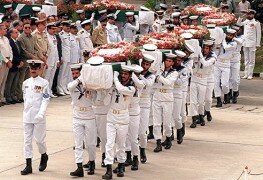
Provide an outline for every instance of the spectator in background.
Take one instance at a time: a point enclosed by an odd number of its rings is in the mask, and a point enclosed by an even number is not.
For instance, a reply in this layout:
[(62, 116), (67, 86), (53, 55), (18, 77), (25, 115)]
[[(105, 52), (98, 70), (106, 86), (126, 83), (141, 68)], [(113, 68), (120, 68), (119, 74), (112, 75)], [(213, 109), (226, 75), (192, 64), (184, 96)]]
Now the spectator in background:
[(40, 12), (38, 15), (39, 20), (45, 19), (45, 21), (47, 17), (45, 12)]
[(249, 11), (247, 10), (251, 8), (250, 2), (246, 0), (241, 0), (238, 5), (238, 8), (239, 12), (243, 13), (247, 13), (245, 12)]
[(47, 24), (54, 22), (55, 22), (55, 20), (54, 16), (48, 16), (47, 19)]
[(25, 15), (21, 15), (20, 17), (23, 24), (28, 24), (26, 23), (30, 24), (31, 23), (31, 19), (30, 14), (23, 14)]
[(93, 43), (94, 47), (102, 45), (107, 44), (107, 37), (106, 30), (107, 20), (107, 16), (102, 16), (104, 17), (101, 17), (99, 21), (100, 21), (100, 26), (97, 26), (94, 30), (92, 34), (91, 39)]
[(23, 30), (23, 25), (22, 21), (19, 20), (15, 20), (14, 22), (13, 20), (12, 27), (18, 30), (20, 36), (20, 32), (21, 34)]
[(10, 68), (7, 79), (5, 88), (5, 92), (6, 102), (12, 104), (19, 103), (23, 102), (19, 100), (18, 101), (15, 93), (15, 90), (18, 84), (18, 74), (19, 76), (18, 70), (24, 66), (23, 62), (21, 58), (21, 51), (22, 51), (20, 43), (17, 40), (19, 33), (18, 29), (12, 28), (8, 31), (8, 34), (10, 34), (9, 42), (12, 49), (13, 54), (13, 58), (12, 63), (13, 64), (12, 68)]
[(217, 7), (221, 7), (222, 4), (228, 4), (229, 8), (229, 12), (234, 13), (236, 12), (236, 5), (234, 0), (214, 0), (214, 6)]

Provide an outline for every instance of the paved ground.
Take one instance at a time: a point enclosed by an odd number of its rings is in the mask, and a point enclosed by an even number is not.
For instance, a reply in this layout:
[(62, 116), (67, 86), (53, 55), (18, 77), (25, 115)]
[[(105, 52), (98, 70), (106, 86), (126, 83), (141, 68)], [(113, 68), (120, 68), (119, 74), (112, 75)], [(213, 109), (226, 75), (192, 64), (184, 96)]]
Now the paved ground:
[[(189, 129), (190, 118), (187, 124), (187, 133), (183, 144), (179, 145), (175, 143), (171, 150), (165, 150), (158, 154), (152, 152), (155, 145), (153, 141), (149, 143), (148, 152), (147, 150), (149, 162), (144, 165), (140, 165), (140, 170), (137, 172), (132, 172), (128, 169), (123, 179), (158, 179), (162, 178), (166, 180), (182, 179), (186, 180), (190, 179), (201, 180), (234, 180), (238, 178), (245, 166), (249, 166), (253, 173), (263, 173), (263, 128), (262, 124), (263, 112), (263, 100), (262, 96), (263, 80), (258, 80), (246, 81), (242, 80), (239, 104), (225, 106), (221, 109), (213, 108), (213, 121), (204, 127), (199, 126), (195, 129)], [(21, 177), (20, 172), (24, 167), (23, 151), (22, 104), (2, 107), (0, 109), (0, 168), (0, 179), (71, 179), (69, 172), (75, 169), (73, 147), (73, 137), (72, 133), (70, 97), (67, 96), (51, 100), (48, 110), (47, 117), (47, 143), (49, 159), (47, 171), (39, 173), (37, 169), (39, 162), (40, 155), (38, 154), (36, 145), (33, 146), (34, 150), (33, 174), (26, 177)], [(101, 175), (106, 171), (100, 167), (100, 152), (98, 148), (97, 155), (97, 165), (96, 174), (93, 176), (86, 175), (85, 178), (94, 179), (101, 179)], [(263, 176), (249, 176), (249, 179), (263, 179)], [(113, 179), (117, 179), (115, 175)]]

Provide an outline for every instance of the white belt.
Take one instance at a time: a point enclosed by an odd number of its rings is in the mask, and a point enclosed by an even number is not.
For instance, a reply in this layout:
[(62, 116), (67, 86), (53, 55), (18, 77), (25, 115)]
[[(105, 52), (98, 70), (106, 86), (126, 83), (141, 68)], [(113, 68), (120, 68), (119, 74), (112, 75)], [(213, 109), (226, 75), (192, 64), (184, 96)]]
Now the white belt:
[(159, 89), (158, 91), (162, 93), (169, 93), (173, 91), (170, 89)]
[(76, 108), (74, 108), (81, 112), (85, 112), (93, 110), (89, 107), (80, 107), (76, 106)]
[(128, 110), (120, 110), (110, 109), (110, 111), (114, 114), (123, 114), (128, 113)]

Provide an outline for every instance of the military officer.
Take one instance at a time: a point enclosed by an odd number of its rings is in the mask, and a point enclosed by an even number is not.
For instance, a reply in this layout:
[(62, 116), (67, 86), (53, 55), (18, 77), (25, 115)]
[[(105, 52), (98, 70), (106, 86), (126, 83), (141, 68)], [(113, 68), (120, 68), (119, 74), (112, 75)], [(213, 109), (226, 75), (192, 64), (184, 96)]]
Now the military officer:
[(118, 78), (119, 74), (116, 70), (114, 73), (114, 86), (109, 92), (104, 101), (105, 104), (110, 104), (110, 109), (107, 115), (107, 133), (106, 154), (105, 163), (107, 167), (106, 173), (102, 177), (102, 179), (112, 179), (112, 165), (114, 161), (114, 151), (113, 147), (116, 142), (116, 148), (117, 152), (116, 152), (118, 163), (117, 177), (124, 177), (124, 170), (125, 166), (124, 163), (126, 159), (125, 150), (125, 145), (126, 139), (128, 132), (128, 125), (130, 120), (128, 108), (130, 103), (130, 98), (134, 95), (135, 91), (135, 87), (131, 83), (131, 79), (133, 68), (129, 66), (122, 65), (122, 69), (120, 79), (121, 77), (121, 83)]
[(178, 12), (174, 12), (174, 14), (173, 12), (171, 16), (173, 20), (173, 24), (177, 27), (181, 26), (180, 25), (180, 14), (182, 13)]
[[(215, 62), (217, 57), (213, 54), (209, 54), (209, 56), (208, 57), (206, 53), (204, 57), (201, 53), (198, 59), (194, 61), (193, 68), (193, 73), (191, 77), (190, 88), (190, 111), (189, 115), (192, 116), (192, 124), (189, 126), (192, 128), (196, 128), (197, 121), (199, 120), (201, 126), (205, 126), (204, 115), (204, 110), (205, 98), (207, 82), (207, 72)], [(203, 42), (204, 46), (205, 48), (207, 43), (210, 46), (214, 44), (215, 43), (211, 40), (207, 40)]]
[(132, 42), (133, 41), (133, 37), (137, 34), (136, 33), (139, 29), (139, 22), (138, 22), (139, 20), (137, 15), (134, 15), (134, 12), (125, 12), (127, 21), (124, 25), (123, 28), (124, 37), (123, 40), (128, 42)]
[(71, 67), (72, 77), (74, 80), (68, 84), (69, 91), (72, 98), (73, 114), (73, 128), (75, 144), (75, 161), (77, 165), (77, 169), (73, 172), (70, 173), (71, 176), (82, 177), (84, 176), (83, 167), (82, 168), (83, 158), (83, 143), (84, 139), (87, 146), (88, 151), (89, 155), (89, 165), (88, 174), (93, 175), (95, 170), (96, 144), (96, 127), (95, 116), (94, 112), (92, 108), (92, 94), (93, 92), (83, 87), (82, 82), (81, 75), (80, 73), (82, 66), (81, 62), (80, 64), (73, 64), (69, 67)]
[[(70, 27), (70, 34), (71, 46), (70, 50), (71, 50), (70, 54), (71, 56), (70, 60), (70, 64), (74, 64), (82, 62), (81, 61), (81, 56), (79, 38), (77, 35), (78, 31), (77, 32), (77, 27), (75, 23), (72, 23)], [(72, 80), (73, 79), (69, 76), (70, 78), (68, 79)]]
[(176, 80), (178, 76), (178, 72), (173, 69), (172, 67), (174, 64), (174, 60), (176, 56), (175, 54), (170, 53), (166, 53), (165, 56), (164, 64), (164, 68), (163, 69), (159, 69), (156, 73), (156, 84), (157, 82), (156, 88), (153, 95), (153, 101), (152, 105), (153, 111), (153, 132), (157, 145), (155, 149), (154, 148), (154, 152), (158, 152), (162, 151), (161, 139), (162, 139), (161, 126), (163, 123), (164, 134), (166, 137), (166, 144), (165, 149), (170, 149), (172, 145), (171, 138), (172, 133), (171, 126), (172, 119), (173, 103), (174, 100), (173, 95), (173, 87)]
[(119, 32), (118, 28), (115, 24), (115, 20), (116, 18), (115, 14), (110, 14), (106, 16), (108, 17), (108, 19), (107, 26), (106, 24), (107, 36), (107, 42), (110, 43), (116, 43), (122, 41), (122, 39)]
[(145, 150), (147, 146), (147, 136), (146, 132), (148, 128), (149, 124), (150, 113), (152, 96), (152, 87), (155, 81), (155, 75), (149, 71), (150, 68), (152, 64), (156, 59), (156, 58), (148, 54), (144, 53), (143, 58), (141, 64), (143, 70), (139, 78), (144, 82), (145, 86), (142, 91), (141, 93), (140, 100), (140, 119), (139, 134), (140, 154), (140, 159), (141, 163), (146, 163), (147, 159)]
[(93, 48), (93, 44), (91, 40), (90, 29), (91, 31), (91, 22), (90, 20), (86, 20), (81, 23), (82, 28), (79, 32), (78, 34), (79, 38), (80, 44), (81, 53), (83, 61), (84, 61), (84, 57), (82, 56), (87, 55), (88, 55)]
[(107, 16), (103, 16), (99, 19), (100, 25), (101, 26), (97, 26), (94, 30), (92, 34), (91, 39), (93, 43), (94, 47), (100, 46), (106, 44), (107, 44), (107, 33), (106, 29), (107, 21)]
[(39, 167), (39, 171), (44, 171), (47, 166), (48, 156), (46, 153), (47, 150), (45, 141), (46, 133), (46, 112), (50, 97), (49, 86), (48, 81), (44, 79), (39, 76), (41, 72), (41, 65), (43, 62), (39, 60), (26, 60), (30, 67), (31, 78), (24, 81), (22, 86), (24, 102), (23, 118), (24, 136), (24, 156), (26, 160), (26, 165), (25, 169), (21, 171), (21, 175), (26, 175), (32, 173), (32, 156), (33, 158), (32, 149), (32, 142), (33, 136), (36, 141), (41, 158)]
[(190, 16), (189, 18), (191, 23), (189, 24), (196, 26), (200, 25), (199, 24), (198, 21), (198, 17), (200, 16)]

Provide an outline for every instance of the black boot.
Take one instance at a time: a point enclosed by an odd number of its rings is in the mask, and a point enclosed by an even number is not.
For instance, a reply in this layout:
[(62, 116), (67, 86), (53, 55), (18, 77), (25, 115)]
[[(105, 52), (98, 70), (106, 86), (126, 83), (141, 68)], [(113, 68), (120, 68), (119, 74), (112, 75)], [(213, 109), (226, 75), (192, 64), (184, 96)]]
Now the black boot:
[(222, 107), (222, 104), (221, 97), (217, 97), (217, 102), (216, 107)]
[(84, 177), (84, 173), (82, 163), (77, 163), (77, 168), (74, 172), (70, 172), (70, 175), (76, 177)]
[(201, 122), (199, 116), (196, 118), (196, 124), (200, 124)]
[(231, 103), (230, 102), (229, 95), (228, 94), (224, 94), (224, 102), (222, 103), (227, 104)]
[(83, 168), (87, 168), (88, 170), (90, 163), (90, 161), (88, 161), (88, 163), (83, 165)]
[(102, 179), (106, 179), (107, 180), (112, 179), (112, 165), (106, 165), (107, 169), (105, 175), (102, 176)]
[(155, 142), (157, 142), (157, 145), (155, 149), (154, 148), (154, 152), (158, 152), (162, 151), (161, 139), (159, 139)]
[(182, 123), (183, 126), (182, 131), (184, 137), (185, 135), (185, 123)]
[(235, 104), (237, 103), (237, 99), (238, 95), (237, 92), (238, 94), (237, 90), (236, 93), (234, 90), (233, 94), (232, 103)]
[(200, 113), (199, 117), (200, 121), (200, 125), (202, 126), (206, 126), (205, 125), (204, 115), (201, 115)]
[(133, 161), (131, 166), (131, 170), (134, 171), (138, 170), (138, 166), (139, 164), (138, 160), (138, 156), (133, 156)]
[(105, 157), (105, 153), (102, 153), (102, 158), (101, 167), (106, 167), (105, 162), (104, 164)]
[(170, 149), (172, 145), (171, 137), (166, 137), (167, 145), (166, 143), (165, 149)]
[(205, 115), (207, 116), (207, 121), (212, 121), (212, 119), (211, 112), (209, 111), (205, 111)]
[(174, 128), (172, 126), (172, 132), (171, 139), (173, 142), (174, 138)]
[(41, 155), (41, 158), (39, 167), (39, 171), (44, 171), (45, 170), (47, 166), (48, 157), (49, 156), (45, 153)]
[(21, 171), (21, 175), (27, 175), (32, 173), (32, 159), (31, 158), (27, 158), (26, 161), (26, 167)]
[(88, 171), (88, 175), (93, 175), (94, 174), (95, 166), (95, 161), (90, 161), (90, 163)]
[(148, 141), (150, 139), (154, 139), (153, 132), (153, 126), (149, 126), (148, 129), (149, 127), (149, 132), (147, 136)]
[(192, 125), (191, 123), (190, 128), (196, 128), (196, 124), (197, 126), (196, 122), (198, 118), (198, 116), (193, 116), (192, 119)]
[(141, 163), (146, 163), (147, 159), (145, 151), (145, 148), (140, 148), (140, 159)]
[(233, 97), (232, 90), (231, 88), (228, 94), (230, 100), (232, 100)]
[(239, 91), (236, 91), (236, 95), (238, 98), (239, 94)]
[(118, 167), (117, 177), (124, 177), (125, 168), (125, 164), (124, 163), (120, 163), (119, 162)]
[(101, 142), (99, 137), (97, 137), (97, 143), (96, 147), (99, 148), (100, 146), (100, 142)]
[(182, 128), (183, 130), (183, 126), (181, 129), (177, 129), (177, 143), (180, 144), (183, 142), (183, 132)]
[(131, 151), (126, 151), (126, 157), (125, 166), (129, 166), (133, 164), (132, 163)]
[(162, 146), (166, 146), (167, 142), (167, 139), (165, 139), (161, 144)]

